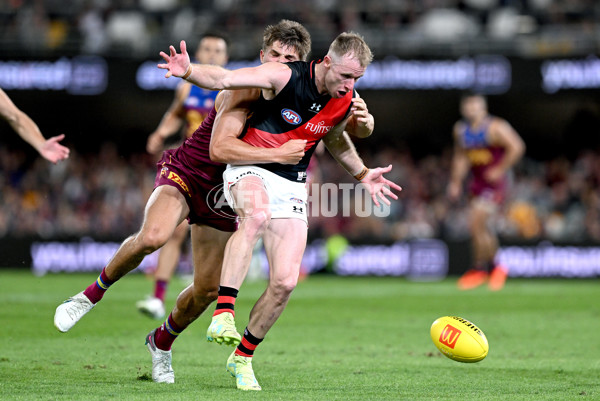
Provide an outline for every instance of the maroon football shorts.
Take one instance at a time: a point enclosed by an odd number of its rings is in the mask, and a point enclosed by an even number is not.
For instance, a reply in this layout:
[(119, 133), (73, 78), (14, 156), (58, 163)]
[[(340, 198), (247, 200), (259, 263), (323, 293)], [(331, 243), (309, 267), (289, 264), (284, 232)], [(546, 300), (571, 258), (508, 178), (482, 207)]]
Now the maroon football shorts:
[[(161, 160), (157, 164), (157, 172), (154, 188), (164, 185), (169, 185), (179, 190), (186, 200), (190, 211), (187, 219), (190, 224), (206, 225), (228, 233), (236, 230), (237, 224), (237, 215), (227, 204), (223, 195), (222, 171), (218, 172), (212, 165), (203, 171), (201, 167), (194, 169), (181, 163), (170, 151), (165, 151)], [(206, 170), (211, 170), (211, 179), (206, 178)]]

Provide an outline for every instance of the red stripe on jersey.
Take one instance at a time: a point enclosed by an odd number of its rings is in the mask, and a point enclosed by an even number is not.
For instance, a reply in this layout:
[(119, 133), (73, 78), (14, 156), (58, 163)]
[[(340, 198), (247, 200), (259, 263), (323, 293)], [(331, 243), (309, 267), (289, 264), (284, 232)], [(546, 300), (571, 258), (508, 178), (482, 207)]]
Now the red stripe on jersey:
[(291, 139), (302, 139), (307, 140), (307, 145), (305, 151), (311, 148), (317, 141), (323, 137), (336, 125), (341, 122), (346, 114), (351, 103), (353, 93), (349, 92), (342, 98), (333, 98), (328, 101), (324, 108), (308, 121), (292, 130), (281, 133), (271, 133), (253, 127), (249, 127), (246, 134), (241, 140), (256, 147), (271, 148), (279, 147)]

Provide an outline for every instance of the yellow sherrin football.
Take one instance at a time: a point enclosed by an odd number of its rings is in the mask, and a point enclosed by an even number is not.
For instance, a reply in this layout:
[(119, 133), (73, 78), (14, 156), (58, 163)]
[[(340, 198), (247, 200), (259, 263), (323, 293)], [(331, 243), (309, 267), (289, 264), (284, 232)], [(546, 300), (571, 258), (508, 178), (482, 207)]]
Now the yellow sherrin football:
[(452, 316), (445, 316), (439, 318), (433, 322), (430, 331), (432, 340), (435, 345), (444, 355), (453, 360), (461, 362), (479, 362), (487, 356), (489, 349), (489, 345), (485, 334), (476, 325), (469, 321), (460, 317)]

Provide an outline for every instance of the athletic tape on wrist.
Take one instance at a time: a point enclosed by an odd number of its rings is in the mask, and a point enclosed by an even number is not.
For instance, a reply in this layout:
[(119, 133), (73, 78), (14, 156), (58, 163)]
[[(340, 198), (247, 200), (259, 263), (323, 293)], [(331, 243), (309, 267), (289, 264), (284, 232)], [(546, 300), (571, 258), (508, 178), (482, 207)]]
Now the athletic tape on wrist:
[(357, 174), (353, 177), (359, 181), (360, 181), (366, 176), (369, 171), (370, 170), (366, 167), (362, 167), (364, 168)]

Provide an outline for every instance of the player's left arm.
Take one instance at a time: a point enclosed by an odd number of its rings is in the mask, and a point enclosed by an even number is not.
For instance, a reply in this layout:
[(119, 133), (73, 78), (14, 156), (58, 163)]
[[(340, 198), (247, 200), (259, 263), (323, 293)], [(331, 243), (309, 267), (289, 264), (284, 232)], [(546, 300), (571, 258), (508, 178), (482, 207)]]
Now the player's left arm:
[(354, 91), (356, 96), (352, 99), (351, 114), (346, 126), (346, 131), (351, 135), (360, 138), (365, 138), (371, 135), (374, 129), (374, 117), (369, 113), (365, 100), (359, 96), (358, 92)]
[(0, 116), (5, 119), (18, 134), (23, 139), (38, 151), (44, 158), (53, 163), (63, 160), (68, 158), (70, 151), (67, 147), (63, 146), (59, 143), (66, 136), (63, 134), (45, 139), (36, 123), (13, 103), (6, 93), (0, 89)]
[(291, 68), (282, 63), (268, 62), (255, 67), (242, 68), (235, 70), (229, 70), (217, 65), (199, 64), (192, 64), (186, 49), (186, 43), (182, 40), (180, 44), (181, 53), (177, 53), (174, 46), (170, 46), (170, 51), (169, 55), (161, 51), (160, 54), (166, 62), (158, 64), (158, 68), (167, 70), (165, 77), (176, 76), (205, 89), (213, 90), (258, 88), (273, 93), (265, 97), (270, 99), (286, 85), (292, 74)]
[(393, 199), (398, 199), (397, 195), (390, 190), (402, 191), (400, 186), (387, 179), (382, 175), (391, 171), (392, 165), (382, 168), (380, 167), (372, 169), (367, 168), (358, 154), (352, 141), (344, 130), (345, 122), (335, 127), (323, 138), (323, 142), (330, 153), (336, 160), (347, 172), (364, 185), (371, 195), (375, 205), (379, 206), (378, 196), (382, 199), (385, 204), (390, 205), (389, 197)]
[(525, 145), (522, 139), (511, 125), (505, 120), (497, 118), (491, 123), (489, 134), (489, 140), (492, 145), (503, 147), (505, 151), (503, 157), (499, 162), (487, 171), (486, 178), (493, 182), (498, 180), (521, 159), (525, 151)]

